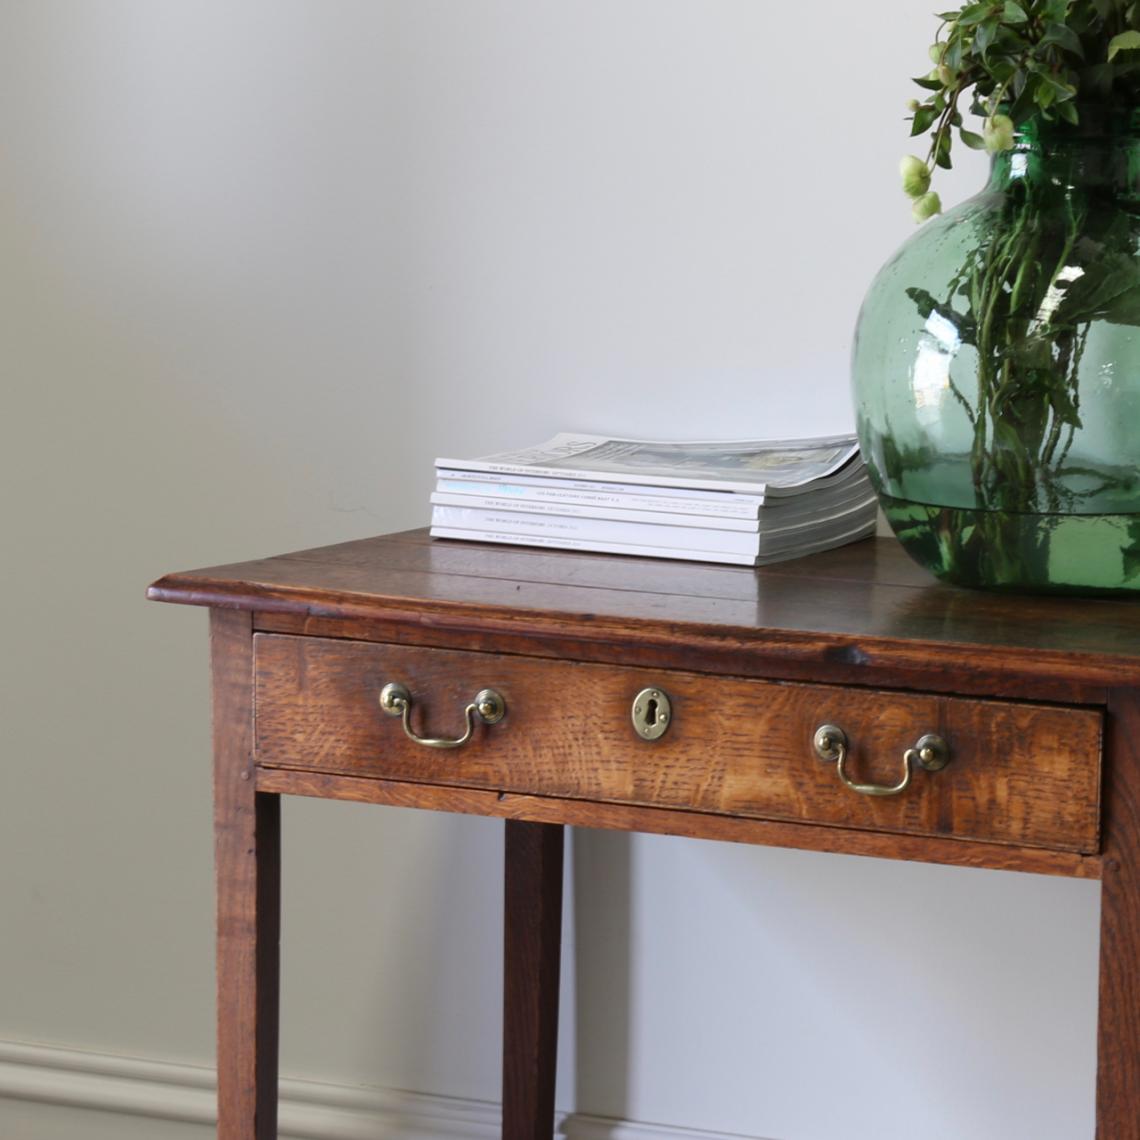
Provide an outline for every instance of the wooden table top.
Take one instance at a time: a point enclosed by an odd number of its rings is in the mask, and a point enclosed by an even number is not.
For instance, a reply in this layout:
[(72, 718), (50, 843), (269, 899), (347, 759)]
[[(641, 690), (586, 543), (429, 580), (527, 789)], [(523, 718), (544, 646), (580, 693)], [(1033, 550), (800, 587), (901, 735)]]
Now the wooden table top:
[(943, 585), (912, 563), (894, 538), (873, 538), (814, 556), (758, 569), (432, 539), (418, 530), (162, 577), (148, 591), (155, 600), (251, 610), (278, 617), (284, 628), (317, 633), (335, 622), (380, 622), (455, 633), (495, 632), (499, 638), (539, 639), (551, 651), (606, 658), (605, 647), (638, 646), (648, 660), (722, 669), (729, 654), (737, 672), (793, 676), (825, 663), (837, 679), (882, 682), (891, 671), (962, 676), (1017, 696), (1021, 679), (1107, 687), (1140, 684), (1140, 600), (1040, 597), (981, 593)]

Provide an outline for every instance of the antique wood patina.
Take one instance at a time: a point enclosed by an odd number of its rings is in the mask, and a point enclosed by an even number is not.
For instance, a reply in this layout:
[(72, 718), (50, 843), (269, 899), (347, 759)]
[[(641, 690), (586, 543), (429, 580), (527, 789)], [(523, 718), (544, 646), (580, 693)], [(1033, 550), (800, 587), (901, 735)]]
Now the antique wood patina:
[[(292, 794), (502, 817), (507, 828), (503, 1134), (514, 1140), (552, 1135), (564, 825), (574, 825), (1103, 879), (1097, 1140), (1140, 1140), (1140, 606), (1127, 602), (981, 595), (934, 584), (889, 539), (872, 540), (795, 563), (750, 569), (432, 541), (419, 531), (164, 577), (150, 588), (151, 598), (212, 607), (219, 988), (219, 1136), (227, 1140), (265, 1140), (275, 1134), (279, 903), (279, 795)], [(380, 690), (394, 680), (409, 691), (411, 733), (454, 740), (466, 731), (465, 707), (488, 686), (502, 695), (507, 713), (493, 724), (471, 715), (471, 738), (458, 749), (418, 745), (379, 705)], [(669, 695), (669, 726), (655, 743), (639, 738), (630, 719), (631, 703), (646, 686)], [(849, 741), (843, 775), (813, 749), (813, 734), (824, 722), (841, 726)], [(915, 749), (927, 733), (946, 742), (950, 763), (928, 772)], [(907, 787), (896, 796), (866, 793), (896, 786), (909, 769)]]

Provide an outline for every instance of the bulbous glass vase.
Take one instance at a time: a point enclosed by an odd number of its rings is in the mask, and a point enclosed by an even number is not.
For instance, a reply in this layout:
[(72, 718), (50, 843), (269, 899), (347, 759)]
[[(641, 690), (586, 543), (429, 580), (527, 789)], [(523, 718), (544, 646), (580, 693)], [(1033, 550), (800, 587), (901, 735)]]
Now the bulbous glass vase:
[(853, 353), (854, 394), (860, 443), (886, 516), (909, 554), (939, 577), (966, 586), (1038, 592), (1140, 592), (1140, 113), (1104, 113), (1082, 107), (1080, 127), (1031, 121), (1018, 134), (1014, 148), (995, 157), (989, 183), (980, 194), (921, 228), (881, 270), (868, 293), (858, 322)]

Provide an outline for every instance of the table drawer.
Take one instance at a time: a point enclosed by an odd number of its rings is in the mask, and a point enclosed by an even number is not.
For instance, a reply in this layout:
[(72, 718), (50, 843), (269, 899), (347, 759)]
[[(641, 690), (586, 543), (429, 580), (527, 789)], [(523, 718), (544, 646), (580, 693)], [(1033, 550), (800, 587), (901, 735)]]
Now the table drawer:
[[(259, 633), (255, 638), (255, 750), (262, 766), (661, 807), (919, 835), (944, 836), (1092, 853), (1098, 849), (1102, 712), (1094, 709), (744, 679), (701, 674)], [(407, 738), (398, 719), (382, 713), (377, 696), (388, 682), (401, 682), (412, 696), (410, 723), (418, 734), (454, 738), (464, 730), (463, 710), (479, 690), (492, 687), (505, 699), (506, 713), (496, 725), (476, 724), (470, 740), (459, 749), (432, 749)], [(916, 764), (907, 790), (897, 795), (863, 794), (842, 783), (836, 762), (820, 760), (812, 744), (816, 729), (827, 722), (843, 729), (849, 743), (845, 774), (854, 784), (896, 786), (907, 768), (904, 755), (925, 734), (938, 734), (949, 746), (950, 762), (937, 772)], [(635, 734), (630, 713), (636, 693), (658, 686), (672, 702), (668, 729), (650, 743)]]

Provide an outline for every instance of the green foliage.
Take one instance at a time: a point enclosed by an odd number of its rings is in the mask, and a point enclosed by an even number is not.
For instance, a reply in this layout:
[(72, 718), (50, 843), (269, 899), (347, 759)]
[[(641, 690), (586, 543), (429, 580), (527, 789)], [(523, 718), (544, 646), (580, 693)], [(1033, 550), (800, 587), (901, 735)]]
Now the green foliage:
[[(1077, 125), (1082, 107), (1092, 104), (1134, 106), (1140, 95), (1140, 0), (986, 0), (937, 14), (941, 23), (929, 54), (935, 68), (914, 81), (926, 94), (910, 116), (912, 137), (930, 132), (931, 142), (926, 158), (927, 168), (950, 167), (954, 132), (966, 147), (1006, 150), (1013, 143), (1005, 132), (992, 130), (1000, 109), (1016, 127), (1034, 117)], [(985, 119), (983, 135), (965, 129), (959, 103), (967, 96), (970, 110)]]

